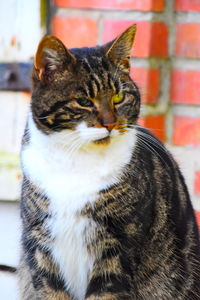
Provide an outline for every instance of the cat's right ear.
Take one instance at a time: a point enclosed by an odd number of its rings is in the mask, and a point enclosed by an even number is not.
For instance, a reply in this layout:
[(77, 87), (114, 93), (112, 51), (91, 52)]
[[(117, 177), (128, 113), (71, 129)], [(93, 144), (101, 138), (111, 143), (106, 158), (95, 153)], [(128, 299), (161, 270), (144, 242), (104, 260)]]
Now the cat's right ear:
[(109, 59), (126, 72), (130, 72), (130, 59), (132, 46), (135, 38), (136, 32), (136, 24), (134, 24), (129, 27), (118, 37), (112, 41), (103, 46), (106, 53), (106, 55)]
[(73, 63), (77, 60), (74, 56), (65, 46), (59, 39), (52, 35), (46, 35), (40, 42), (35, 56), (34, 63), (35, 70), (38, 78), (40, 80), (46, 75), (44, 74), (48, 74), (48, 75), (58, 69), (64, 62), (69, 63)]

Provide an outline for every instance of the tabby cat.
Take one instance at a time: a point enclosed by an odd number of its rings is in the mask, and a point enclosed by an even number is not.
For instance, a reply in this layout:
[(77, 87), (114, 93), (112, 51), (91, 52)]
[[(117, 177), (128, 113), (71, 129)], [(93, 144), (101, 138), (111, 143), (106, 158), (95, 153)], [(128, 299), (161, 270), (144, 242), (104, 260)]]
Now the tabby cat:
[(146, 300), (200, 300), (200, 251), (197, 226), (186, 186), (178, 167), (171, 156), (161, 143), (147, 130), (136, 125), (140, 109), (140, 95), (137, 87), (129, 75), (130, 67), (129, 58), (137, 26), (133, 25), (114, 40), (104, 45), (91, 48), (67, 49), (60, 40), (51, 35), (45, 36), (40, 43), (35, 58), (33, 73), (33, 90), (31, 108), (23, 140), (22, 157), (23, 178), (21, 202), (21, 214), (23, 225), (21, 260), (19, 272), (21, 299), (26, 300)]

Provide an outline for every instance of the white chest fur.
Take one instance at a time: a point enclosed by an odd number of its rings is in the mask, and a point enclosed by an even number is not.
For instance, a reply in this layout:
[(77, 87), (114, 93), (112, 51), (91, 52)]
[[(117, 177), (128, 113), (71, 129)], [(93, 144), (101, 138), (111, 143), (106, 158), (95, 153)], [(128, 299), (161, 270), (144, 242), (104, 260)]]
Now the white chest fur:
[[(119, 180), (123, 168), (130, 160), (135, 141), (135, 132), (134, 130), (122, 136), (114, 138), (112, 142), (106, 146), (84, 147), (81, 149), (75, 150), (72, 155), (71, 146), (69, 151), (70, 139), (69, 131), (64, 131), (50, 135), (45, 135), (36, 128), (31, 118), (29, 124), (30, 136), (31, 136), (29, 145), (25, 146), (22, 152), (22, 163), (25, 174), (37, 185), (41, 187), (49, 198), (52, 217), (49, 227), (54, 238), (54, 241), (50, 247), (54, 258), (57, 262), (67, 287), (76, 299), (80, 300), (84, 299), (87, 285), (87, 277), (93, 265), (94, 258), (90, 256), (87, 250), (87, 238), (94, 233), (95, 227), (94, 222), (85, 217), (80, 217), (79, 212), (88, 202), (93, 203), (97, 198), (98, 192), (103, 189), (108, 187)], [(63, 147), (63, 143), (65, 140), (69, 140)]]

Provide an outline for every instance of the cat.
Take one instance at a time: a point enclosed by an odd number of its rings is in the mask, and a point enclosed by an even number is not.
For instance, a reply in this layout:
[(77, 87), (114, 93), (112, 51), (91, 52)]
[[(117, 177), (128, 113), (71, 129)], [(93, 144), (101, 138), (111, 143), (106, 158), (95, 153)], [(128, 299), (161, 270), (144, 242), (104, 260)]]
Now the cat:
[(23, 179), (21, 197), (22, 239), (21, 256), (19, 272), (19, 287), (22, 300), (129, 300), (195, 300), (200, 299), (200, 251), (198, 231), (193, 210), (183, 177), (175, 161), (161, 142), (147, 130), (137, 125), (140, 109), (140, 94), (138, 88), (130, 76), (130, 54), (136, 31), (136, 25), (132, 25), (114, 40), (102, 46), (67, 49), (61, 41), (52, 35), (45, 36), (38, 46), (32, 75), (33, 87), (31, 106), (22, 143), (22, 159)]

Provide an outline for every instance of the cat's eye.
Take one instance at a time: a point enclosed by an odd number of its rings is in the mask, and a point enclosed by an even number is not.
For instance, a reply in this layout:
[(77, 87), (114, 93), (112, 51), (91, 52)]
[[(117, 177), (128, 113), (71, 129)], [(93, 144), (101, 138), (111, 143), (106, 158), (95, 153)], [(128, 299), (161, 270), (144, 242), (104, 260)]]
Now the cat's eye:
[(113, 104), (119, 104), (124, 101), (124, 94), (123, 93), (119, 93), (115, 95), (112, 97)]
[(94, 106), (93, 102), (86, 98), (82, 97), (78, 98), (76, 100), (78, 104), (84, 107), (93, 107)]

